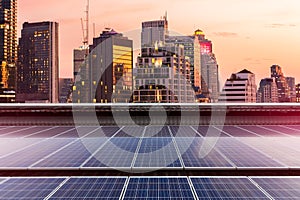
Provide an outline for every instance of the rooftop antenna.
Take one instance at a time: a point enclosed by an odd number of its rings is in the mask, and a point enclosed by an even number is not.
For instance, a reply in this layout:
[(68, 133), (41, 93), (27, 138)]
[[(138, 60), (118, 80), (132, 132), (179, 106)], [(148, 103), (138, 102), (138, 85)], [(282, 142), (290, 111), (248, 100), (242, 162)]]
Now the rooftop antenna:
[(89, 0), (87, 0), (87, 3), (85, 13), (86, 15), (84, 21), (81, 17), (81, 22), (83, 35), (83, 39), (82, 44), (83, 42), (83, 46), (87, 51), (86, 56), (88, 55), (88, 51), (89, 39)]

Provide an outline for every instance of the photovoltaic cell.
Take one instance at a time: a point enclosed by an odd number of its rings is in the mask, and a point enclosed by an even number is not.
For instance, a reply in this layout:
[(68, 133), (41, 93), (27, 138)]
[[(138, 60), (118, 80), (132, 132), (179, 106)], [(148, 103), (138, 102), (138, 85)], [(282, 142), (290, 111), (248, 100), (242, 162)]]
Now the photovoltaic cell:
[(167, 126), (147, 126), (145, 132), (144, 137), (171, 137), (171, 135), (170, 134)]
[(76, 138), (84, 136), (91, 132), (98, 128), (99, 127), (76, 127), (76, 128), (63, 134), (57, 136), (57, 138)]
[(181, 167), (178, 154), (177, 154), (172, 138), (143, 138), (134, 166), (135, 167), (156, 167), (160, 168), (167, 167)]
[(226, 126), (220, 127), (216, 126), (221, 129), (227, 133), (234, 137), (255, 137), (258, 136), (245, 130), (239, 128), (235, 126)]
[(91, 199), (96, 199), (117, 200), (120, 198), (126, 179), (127, 178), (95, 178), (89, 177), (91, 178), (71, 178), (54, 193), (49, 199), (57, 200), (62, 199), (71, 199), (75, 200), (76, 199), (80, 200)]
[[(176, 142), (182, 157), (185, 167), (232, 167), (232, 165), (227, 161), (214, 149), (213, 148), (210, 152), (209, 151), (205, 157), (201, 157), (200, 152), (203, 142), (203, 138), (176, 138)], [(187, 146), (190, 145), (189, 147)]]
[(17, 132), (22, 130), (23, 129), (29, 128), (30, 127), (22, 126), (18, 126), (14, 127), (10, 127), (3, 129), (0, 130), (0, 137), (2, 137), (2, 136), (12, 132)]
[[(282, 126), (269, 125), (267, 126), (262, 126), (264, 127), (275, 130), (279, 132), (283, 132), (281, 133), (289, 135), (294, 136), (300, 136), (300, 131), (295, 131), (297, 130), (290, 129), (286, 127)], [(278, 136), (281, 136), (279, 133)]]
[(119, 127), (111, 126), (103, 126), (105, 127), (101, 127), (95, 131), (93, 131), (90, 135), (89, 133), (88, 137), (109, 137), (109, 138), (113, 136), (120, 128)]
[(114, 137), (142, 137), (145, 127), (141, 126), (124, 126), (121, 131), (119, 131), (117, 135)]
[(174, 137), (200, 137), (200, 135), (197, 131), (197, 133), (189, 126), (170, 126), (170, 129)]
[(169, 199), (186, 200), (194, 200), (194, 197), (188, 181), (186, 177), (148, 177), (150, 178), (144, 177), (131, 177), (124, 195), (124, 200), (138, 199), (153, 200), (160, 199), (165, 200)]
[(0, 161), (0, 167), (28, 167), (34, 163), (38, 161), (48, 155), (72, 141), (72, 139), (50, 139), (39, 143), (20, 151), (12, 154), (6, 157), (1, 158)]
[(239, 126), (245, 129), (255, 133), (262, 136), (285, 136), (278, 133), (271, 130), (267, 129), (257, 126)]
[(204, 199), (231, 199), (269, 199), (267, 196), (246, 178), (216, 178), (212, 177), (208, 178), (194, 177), (190, 177), (191, 180), (194, 187), (199, 200)]
[(53, 190), (61, 184), (64, 180), (63, 178), (11, 178), (0, 185), (0, 199), (11, 200), (38, 200), (43, 199), (49, 195)]
[(219, 130), (212, 126), (201, 126), (195, 127), (196, 126), (192, 127), (197, 130), (198, 130), (199, 133), (204, 137), (219, 137), (217, 136), (223, 137), (227, 137), (229, 136), (225, 134), (225, 133), (220, 130)]
[(1, 139), (0, 140), (0, 157), (4, 156), (8, 154), (25, 148), (29, 146), (42, 141), (42, 139), (38, 139), (18, 138), (3, 138)]
[(32, 135), (32, 134), (40, 132), (47, 129), (51, 128), (52, 127), (31, 127), (31, 128), (20, 131), (14, 132), (5, 136), (6, 137), (11, 137), (9, 138), (16, 137), (26, 137), (28, 135)]
[(96, 153), (94, 157), (87, 162), (84, 166), (85, 167), (131, 167), (132, 162), (140, 139), (138, 138), (124, 138), (119, 137), (115, 138), (112, 138)]
[(282, 165), (256, 150), (246, 145), (239, 141), (234, 138), (220, 138), (216, 146), (222, 153), (224, 155), (230, 160), (238, 167), (283, 167), (283, 165)]
[(64, 132), (69, 131), (73, 128), (75, 127), (54, 127), (54, 128), (47, 130), (44, 131), (36, 135), (32, 135), (31, 137), (46, 138), (54, 137)]
[(273, 177), (265, 178), (260, 178), (256, 177), (258, 178), (252, 178), (253, 180), (269, 194), (275, 199), (284, 199), (282, 200), (289, 199), (300, 199), (300, 178), (296, 177), (292, 178), (293, 177), (281, 177), (271, 178)]
[[(101, 138), (91, 139), (85, 138), (84, 141), (84, 145), (81, 140), (79, 140), (67, 147), (48, 157), (44, 159), (40, 162), (33, 166), (34, 167), (80, 167), (82, 163), (90, 157), (91, 153), (95, 152), (106, 140), (105, 138)], [(85, 145), (88, 145), (88, 150), (87, 148)]]

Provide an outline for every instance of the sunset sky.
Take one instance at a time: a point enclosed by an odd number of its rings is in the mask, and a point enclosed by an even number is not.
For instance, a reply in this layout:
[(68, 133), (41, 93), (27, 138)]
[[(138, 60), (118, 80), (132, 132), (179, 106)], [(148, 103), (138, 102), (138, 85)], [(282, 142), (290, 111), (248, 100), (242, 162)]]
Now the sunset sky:
[[(256, 82), (259, 83), (260, 79), (270, 76), (270, 65), (275, 64), (282, 66), (285, 76), (296, 76), (296, 81), (300, 81), (300, 0), (254, 0), (250, 1), (238, 0), (186, 0), (182, 1), (176, 0), (130, 0), (126, 1), (114, 0), (106, 1), (90, 0), (90, 28), (90, 44), (93, 36), (92, 22), (96, 24), (96, 35), (98, 36), (104, 27), (111, 27), (120, 32), (127, 33), (132, 31), (139, 33), (142, 21), (159, 19), (167, 10), (169, 23), (169, 29), (185, 35), (191, 35), (193, 31), (199, 28), (205, 32), (208, 39), (212, 40), (215, 53), (220, 67), (221, 79), (221, 84), (224, 84), (224, 80), (229, 77), (231, 73), (239, 71), (246, 68), (256, 74)], [(20, 0), (18, 4), (18, 20), (19, 36), (23, 22), (56, 21), (60, 23), (60, 77), (72, 77), (73, 60), (72, 62), (73, 50), (81, 45), (82, 35), (80, 18), (84, 17), (86, 0)]]

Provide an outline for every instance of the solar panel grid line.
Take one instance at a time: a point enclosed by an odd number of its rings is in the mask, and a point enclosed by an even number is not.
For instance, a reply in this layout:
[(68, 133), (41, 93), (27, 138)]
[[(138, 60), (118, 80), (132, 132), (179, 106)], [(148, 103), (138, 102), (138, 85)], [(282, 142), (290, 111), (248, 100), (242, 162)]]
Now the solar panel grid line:
[(120, 132), (124, 127), (123, 125), (122, 127), (117, 130), (112, 137), (108, 138), (108, 140), (101, 145), (92, 155), (91, 153), (91, 156), (83, 162), (80, 166), (80, 168), (83, 168), (88, 162), (89, 161), (93, 158), (94, 158), (97, 153), (98, 152), (103, 148), (110, 139), (111, 138), (112, 138)]
[(177, 144), (174, 136), (170, 128), (170, 126), (168, 126), (168, 130), (172, 138), (174, 145), (176, 151), (180, 162), (182, 167), (183, 167), (184, 170), (185, 166), (185, 165), (182, 158), (179, 148)]
[[(103, 127), (101, 126), (99, 126), (99, 127), (91, 131), (90, 131), (81, 137), (83, 138), (87, 137), (92, 134), (96, 132), (97, 131)], [(80, 127), (79, 125), (78, 127)], [(76, 129), (76, 128), (75, 127), (75, 129)]]
[(141, 199), (147, 199), (151, 200), (158, 199), (179, 199), (184, 200), (182, 199), (194, 200), (195, 198), (186, 176), (159, 176), (153, 177), (143, 176), (137, 177), (139, 176), (130, 176), (128, 184), (122, 200)]
[(244, 176), (205, 176), (190, 176), (189, 178), (191, 181), (198, 199), (271, 199), (265, 194), (246, 177)]
[(0, 131), (13, 127), (17, 127), (15, 126), (2, 126), (0, 129)]
[(124, 186), (121, 193), (119, 200), (123, 200), (125, 195), (125, 193), (127, 189), (129, 183), (130, 177), (127, 177), (126, 181), (125, 182)]
[(189, 126), (196, 134), (203, 138), (203, 137), (193, 126)]
[(188, 182), (190, 186), (192, 192), (195, 200), (199, 200), (197, 193), (193, 184), (190, 178), (191, 177), (187, 177)]
[(8, 180), (8, 178), (3, 178), (1, 177), (0, 181), (0, 185)]
[(76, 127), (72, 128), (68, 130), (62, 132), (51, 137), (51, 138), (55, 138), (66, 133), (71, 131), (77, 128), (74, 128)]
[(74, 140), (60, 148), (54, 151), (41, 159), (30, 165), (29, 168), (31, 168), (36, 165), (48, 158), (60, 151), (75, 143), (75, 142), (79, 140), (80, 139), (76, 139)]
[(59, 126), (54, 126), (52, 127), (51, 127), (47, 129), (46, 129), (36, 132), (33, 133), (22, 137), (20, 138), (26, 138), (40, 133), (51, 130)]
[(249, 177), (247, 177), (250, 182), (254, 184), (252, 185), (254, 185), (262, 192), (271, 200), (276, 200), (271, 196), (273, 195), (271, 195), (263, 188), (256, 182), (251, 178)]
[(134, 166), (140, 150), (142, 142), (142, 138), (144, 137), (147, 127), (148, 126), (145, 126), (141, 137), (138, 143), (135, 154), (134, 155), (132, 162), (130, 167), (131, 169), (132, 170)]
[(59, 183), (61, 184), (57, 186), (48, 196), (43, 199), (46, 200), (47, 200), (51, 198), (51, 196), (53, 196), (66, 182), (72, 177), (70, 177), (66, 178), (62, 183)]
[(238, 138), (234, 138), (239, 141), (245, 145), (264, 155), (269, 158), (275, 161), (281, 165), (284, 166), (288, 167), (287, 166), (287, 165), (279, 160), (268, 154), (255, 147), (252, 145), (250, 145), (244, 142)]
[(236, 125), (234, 126), (240, 129), (253, 134), (257, 136), (258, 137), (264, 137), (254, 132), (244, 128), (242, 126), (238, 126)]
[(290, 135), (289, 135), (273, 129), (271, 129), (265, 126), (258, 125), (256, 126), (270, 131), (271, 131), (275, 132), (283, 136), (291, 137), (295, 137)]
[(292, 130), (300, 133), (300, 130), (290, 127), (292, 126), (279, 125), (279, 126)]
[(42, 139), (39, 141), (35, 142), (31, 144), (16, 150), (2, 156), (0, 156), (0, 159), (7, 157), (11, 155), (27, 149), (28, 148), (29, 148), (35, 145), (44, 141), (48, 140), (48, 138), (46, 139)]
[(36, 127), (37, 126), (29, 126), (31, 127), (26, 127), (21, 129), (10, 132), (9, 132), (5, 134), (0, 135), (0, 137), (6, 136), (14, 133), (26, 130)]
[(219, 133), (224, 133), (226, 135), (230, 137), (234, 137), (228, 133), (227, 132), (222, 130), (219, 128), (215, 126), (212, 127), (219, 131), (221, 132)]
[(231, 165), (232, 165), (233, 168), (237, 169), (238, 166), (232, 161), (224, 154), (217, 148), (214, 148), (216, 151), (217, 152)]

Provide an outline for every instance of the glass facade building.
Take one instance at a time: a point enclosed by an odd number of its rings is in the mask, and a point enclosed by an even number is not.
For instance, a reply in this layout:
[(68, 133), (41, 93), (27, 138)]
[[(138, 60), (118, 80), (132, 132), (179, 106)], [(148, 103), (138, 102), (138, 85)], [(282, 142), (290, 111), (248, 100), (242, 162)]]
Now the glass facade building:
[(17, 102), (35, 102), (56, 103), (58, 102), (59, 78), (58, 45), (58, 23), (54, 22), (47, 22), (29, 23), (27, 22), (23, 24), (22, 34), (19, 43), (19, 49), (17, 75)]

